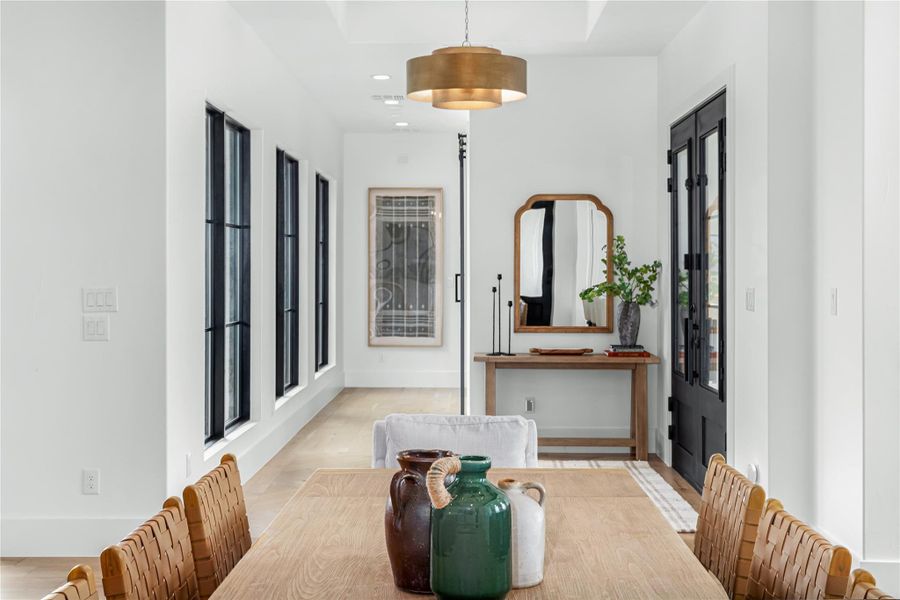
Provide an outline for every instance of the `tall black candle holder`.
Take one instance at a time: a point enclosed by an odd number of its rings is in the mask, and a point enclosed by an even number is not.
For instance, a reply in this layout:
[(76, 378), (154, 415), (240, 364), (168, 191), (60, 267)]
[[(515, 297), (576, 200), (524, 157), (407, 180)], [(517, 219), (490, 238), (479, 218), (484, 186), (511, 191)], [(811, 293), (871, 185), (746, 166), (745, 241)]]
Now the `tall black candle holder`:
[(498, 339), (497, 330), (498, 313), (499, 301), (494, 302), (498, 294), (498, 288), (494, 285), (492, 288), (492, 297), (491, 301), (492, 311), (492, 350), (489, 356), (499, 356), (503, 354), (497, 346), (502, 344), (502, 340)]
[(497, 274), (497, 294), (496, 301), (497, 323), (498, 355), (503, 355), (502, 348), (502, 311), (501, 307), (502, 297), (502, 274)]
[(513, 301), (509, 300), (507, 305), (508, 307), (508, 327), (507, 336), (508, 340), (506, 356), (513, 356), (513, 353), (511, 351), (511, 343), (512, 321), (512, 313)]

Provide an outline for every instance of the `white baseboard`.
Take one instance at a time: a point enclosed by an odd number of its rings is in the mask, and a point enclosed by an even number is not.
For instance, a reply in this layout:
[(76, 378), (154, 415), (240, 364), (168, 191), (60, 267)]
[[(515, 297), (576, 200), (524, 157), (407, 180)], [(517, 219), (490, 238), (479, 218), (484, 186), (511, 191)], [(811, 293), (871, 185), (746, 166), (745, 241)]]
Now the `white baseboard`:
[(0, 553), (3, 557), (44, 556), (91, 556), (96, 557), (103, 548), (121, 539), (151, 515), (143, 515), (134, 517), (96, 518), (29, 518), (3, 517), (0, 521), (2, 525), (2, 538), (0, 538)]
[(345, 371), (345, 382), (347, 387), (398, 388), (453, 388), (459, 386), (459, 371), (404, 371), (375, 370), (371, 371)]
[(892, 597), (900, 597), (900, 560), (887, 561), (881, 560), (873, 560), (871, 561), (861, 560), (859, 566), (869, 571), (875, 578), (877, 583), (877, 587)]

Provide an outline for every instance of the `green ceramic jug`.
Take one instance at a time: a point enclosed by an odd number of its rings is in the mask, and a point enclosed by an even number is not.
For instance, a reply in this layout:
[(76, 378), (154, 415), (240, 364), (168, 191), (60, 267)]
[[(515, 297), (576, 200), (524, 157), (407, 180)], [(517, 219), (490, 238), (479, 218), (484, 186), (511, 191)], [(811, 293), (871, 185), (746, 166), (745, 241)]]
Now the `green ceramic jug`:
[[(438, 459), (431, 467), (427, 476), (427, 485), (432, 504), (431, 539), (431, 587), (438, 600), (503, 599), (510, 590), (512, 571), (511, 542), (511, 512), (510, 503), (505, 493), (488, 481), (486, 474), (491, 465), (491, 458), (484, 456), (456, 456)], [(445, 476), (456, 473), (457, 477), (448, 487), (444, 486)]]

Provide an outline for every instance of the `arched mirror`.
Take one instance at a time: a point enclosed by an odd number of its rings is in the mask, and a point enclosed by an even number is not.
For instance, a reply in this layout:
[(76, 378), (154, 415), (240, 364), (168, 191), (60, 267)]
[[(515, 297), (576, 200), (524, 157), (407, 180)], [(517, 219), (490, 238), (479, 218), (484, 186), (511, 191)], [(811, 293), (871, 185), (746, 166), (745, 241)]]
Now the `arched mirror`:
[(603, 260), (612, 263), (613, 219), (611, 211), (595, 196), (587, 194), (543, 194), (532, 196), (515, 214), (515, 331), (538, 333), (612, 333), (613, 301), (611, 297), (599, 297), (590, 302), (581, 300), (580, 292), (605, 280), (612, 281), (612, 275)]

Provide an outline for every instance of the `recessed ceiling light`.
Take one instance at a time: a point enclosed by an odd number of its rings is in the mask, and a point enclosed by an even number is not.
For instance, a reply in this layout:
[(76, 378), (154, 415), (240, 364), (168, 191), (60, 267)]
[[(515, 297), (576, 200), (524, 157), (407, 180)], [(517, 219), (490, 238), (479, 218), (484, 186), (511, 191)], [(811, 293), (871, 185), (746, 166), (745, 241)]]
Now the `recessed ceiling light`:
[(390, 80), (391, 76), (390, 75), (382, 74), (375, 74), (370, 77), (374, 80), (381, 81)]
[(392, 106), (401, 104), (400, 103), (400, 101), (395, 99), (386, 99), (388, 100), (384, 100), (384, 104)]
[(397, 127), (408, 127), (410, 123), (406, 122), (396, 122), (395, 125)]

